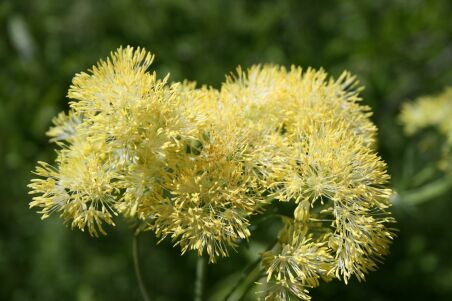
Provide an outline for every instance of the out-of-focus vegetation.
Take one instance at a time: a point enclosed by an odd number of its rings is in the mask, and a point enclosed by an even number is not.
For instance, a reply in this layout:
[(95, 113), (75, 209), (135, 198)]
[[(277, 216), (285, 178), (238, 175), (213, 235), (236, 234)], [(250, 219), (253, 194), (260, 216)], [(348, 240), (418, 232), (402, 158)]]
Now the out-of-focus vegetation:
[[(131, 252), (132, 231), (127, 224), (120, 225), (106, 237), (95, 240), (86, 234), (68, 230), (56, 216), (43, 224), (34, 211), (29, 210), (26, 185), (32, 176), (30, 172), (37, 160), (51, 161), (55, 156), (44, 134), (56, 112), (67, 109), (66, 92), (73, 74), (86, 69), (120, 45), (144, 46), (158, 56), (154, 66), (160, 76), (170, 72), (173, 80), (187, 78), (218, 87), (225, 73), (240, 65), (247, 67), (254, 63), (271, 62), (286, 65), (322, 67), (336, 76), (344, 68), (356, 73), (365, 86), (364, 100), (375, 112), (373, 119), (379, 128), (379, 151), (389, 166), (393, 186), (401, 192), (394, 209), (400, 231), (383, 266), (369, 275), (365, 285), (354, 280), (347, 286), (337, 282), (326, 284), (312, 291), (314, 300), (446, 300), (452, 296), (452, 235), (449, 224), (452, 207), (452, 191), (421, 204), (413, 205), (403, 201), (403, 191), (416, 191), (423, 181), (418, 172), (435, 163), (442, 150), (439, 144), (443, 138), (432, 132), (427, 133), (428, 141), (405, 137), (397, 118), (401, 103), (420, 95), (436, 93), (452, 83), (452, 2), (448, 0), (422, 0), (276, 1), (195, 1), (169, 0), (55, 1), (51, 0), (29, 1), (2, 0), (0, 5), (0, 170), (2, 179), (0, 183), (0, 300), (142, 300), (134, 276)], [(150, 234), (141, 236), (141, 264), (146, 283), (154, 300), (188, 300), (192, 298), (195, 258), (194, 253), (183, 257), (165, 241), (156, 247), (156, 239)], [(240, 254), (208, 266), (206, 294), (213, 301), (233, 282), (259, 246), (259, 234), (256, 240), (240, 249)], [(434, 171), (430, 176), (440, 178), (442, 174)], [(421, 146), (429, 142), (428, 152)], [(255, 229), (261, 233), (269, 229)]]

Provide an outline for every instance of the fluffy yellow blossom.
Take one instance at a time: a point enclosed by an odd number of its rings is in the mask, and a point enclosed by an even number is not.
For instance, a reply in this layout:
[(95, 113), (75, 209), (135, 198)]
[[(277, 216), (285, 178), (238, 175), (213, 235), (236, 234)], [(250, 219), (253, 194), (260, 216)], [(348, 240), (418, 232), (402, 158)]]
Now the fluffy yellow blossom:
[(443, 148), (443, 157), (439, 164), (440, 168), (444, 170), (448, 170), (451, 168), (452, 160), (452, 88), (446, 88), (443, 92), (437, 95), (421, 97), (414, 102), (404, 104), (401, 111), (400, 118), (403, 124), (406, 134), (413, 135), (422, 130), (430, 127), (434, 128), (446, 138)]
[(119, 189), (111, 183), (120, 175), (110, 168), (107, 157), (103, 153), (103, 147), (97, 144), (75, 138), (70, 147), (64, 146), (59, 152), (55, 167), (41, 161), (36, 170), (36, 174), (44, 178), (34, 179), (29, 186), (33, 189), (32, 193), (38, 194), (29, 205), (33, 207), (42, 207), (42, 219), (46, 218), (53, 212), (59, 212), (62, 218), (73, 227), (77, 227), (83, 230), (87, 227), (91, 235), (97, 236), (99, 232), (106, 234), (102, 227), (103, 222), (113, 225), (112, 215), (116, 215), (114, 207)]
[(331, 270), (334, 263), (334, 259), (331, 254), (325, 241), (313, 241), (313, 234), (307, 234), (308, 229), (306, 224), (294, 220), (289, 218), (283, 218), (284, 227), (280, 234), (279, 241), (279, 245), (273, 250), (263, 253), (262, 258), (262, 263), (266, 271), (267, 277), (263, 284), (265, 288), (263, 300), (290, 300), (292, 295), (304, 300), (310, 300), (308, 288), (317, 287), (321, 278), (326, 279), (330, 278), (328, 274)]
[(319, 285), (321, 279), (339, 278), (346, 282), (353, 274), (361, 281), (367, 272), (374, 269), (382, 256), (386, 254), (393, 235), (387, 224), (393, 222), (388, 211), (391, 190), (385, 187), (388, 180), (385, 164), (374, 151), (376, 128), (370, 120), (370, 109), (360, 103), (359, 93), (361, 89), (354, 76), (345, 71), (337, 80), (329, 78), (325, 71), (295, 67), (255, 66), (245, 71), (240, 68), (225, 81), (218, 90), (207, 87), (197, 88), (195, 82), (169, 83), (167, 77), (160, 79), (148, 70), (154, 57), (143, 49), (118, 48), (107, 61), (101, 61), (87, 72), (76, 75), (69, 90), (70, 111), (56, 116), (53, 127), (47, 133), (58, 148), (55, 165), (40, 162), (35, 172), (38, 176), (29, 186), (34, 197), (29, 206), (39, 208), (44, 219), (55, 211), (72, 227), (88, 230), (91, 235), (106, 234), (102, 224), (114, 225), (114, 217), (118, 215), (140, 222), (162, 239), (169, 238), (185, 252), (193, 249), (201, 256), (206, 252), (211, 262), (228, 255), (229, 251), (251, 236), (250, 216), (268, 214), (265, 208), (285, 202), (294, 211), (288, 216), (281, 216), (284, 225), (276, 245), (262, 254), (262, 267), (266, 275), (262, 282), (261, 298), (265, 300), (290, 300), (293, 296), (306, 300), (310, 299), (308, 290)]
[(239, 69), (237, 75), (231, 76), (221, 89), (222, 97), (228, 100), (228, 106), (238, 106), (241, 117), (262, 125), (259, 129), (263, 140), (273, 147), (264, 162), (268, 162), (264, 174), (265, 187), (272, 198), (284, 202), (292, 203), (294, 207), (293, 219), (289, 223), (299, 238), (281, 241), (277, 248), (263, 254), (263, 262), (267, 275), (262, 295), (264, 300), (289, 300), (291, 295), (303, 299), (309, 299), (307, 289), (318, 286), (320, 278), (339, 278), (346, 282), (353, 274), (361, 281), (366, 272), (375, 268), (381, 257), (388, 252), (388, 246), (393, 236), (392, 230), (386, 228), (386, 224), (394, 222), (386, 208), (390, 207), (389, 197), (392, 191), (385, 186), (389, 178), (386, 172), (386, 165), (376, 154), (374, 148), (376, 128), (369, 119), (370, 115), (369, 108), (361, 105), (359, 95), (361, 89), (353, 76), (345, 71), (337, 80), (329, 79), (325, 71), (309, 69), (303, 72), (300, 68), (293, 67), (289, 70), (275, 66), (255, 66), (244, 72)]

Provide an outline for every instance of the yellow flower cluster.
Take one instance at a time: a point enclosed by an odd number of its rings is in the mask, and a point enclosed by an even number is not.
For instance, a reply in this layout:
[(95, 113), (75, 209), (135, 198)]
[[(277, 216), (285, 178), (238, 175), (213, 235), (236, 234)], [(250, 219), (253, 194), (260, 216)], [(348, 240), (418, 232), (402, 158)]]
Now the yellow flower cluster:
[(121, 215), (141, 222), (163, 239), (168, 237), (185, 252), (194, 249), (200, 256), (206, 251), (211, 262), (228, 255), (228, 250), (236, 248), (239, 242), (250, 237), (250, 216), (264, 213), (268, 204), (284, 202), (293, 207), (293, 215), (282, 217), (284, 225), (276, 246), (262, 255), (262, 261), (267, 277), (262, 283), (262, 300), (290, 300), (292, 296), (307, 300), (309, 296), (307, 289), (318, 286), (320, 279), (340, 278), (346, 282), (354, 274), (360, 281), (366, 272), (374, 269), (381, 256), (386, 254), (393, 235), (387, 224), (393, 222), (388, 211), (391, 190), (385, 187), (388, 180), (385, 164), (374, 151), (376, 128), (370, 120), (370, 109), (359, 103), (360, 88), (354, 77), (345, 71), (337, 80), (329, 78), (325, 71), (294, 67), (287, 69), (276, 66), (255, 66), (246, 71), (239, 69), (227, 78), (219, 90), (206, 87), (197, 88), (193, 82), (171, 83), (147, 71), (154, 57), (143, 49), (119, 49), (88, 72), (77, 74), (69, 91), (70, 111), (57, 116), (48, 134), (59, 149), (55, 166), (40, 162), (36, 170), (38, 177), (29, 186), (34, 197), (30, 207), (39, 207), (43, 219), (55, 212), (74, 228), (87, 229), (91, 235), (105, 234), (103, 223), (114, 225), (113, 217)]
[(421, 97), (412, 103), (405, 103), (402, 108), (400, 118), (404, 126), (404, 129), (407, 135), (413, 135), (423, 129), (431, 127), (436, 129), (440, 133), (446, 137), (443, 147), (443, 158), (439, 163), (439, 167), (444, 170), (450, 170), (452, 166), (452, 88), (450, 87), (445, 89), (442, 93), (432, 96), (427, 96)]

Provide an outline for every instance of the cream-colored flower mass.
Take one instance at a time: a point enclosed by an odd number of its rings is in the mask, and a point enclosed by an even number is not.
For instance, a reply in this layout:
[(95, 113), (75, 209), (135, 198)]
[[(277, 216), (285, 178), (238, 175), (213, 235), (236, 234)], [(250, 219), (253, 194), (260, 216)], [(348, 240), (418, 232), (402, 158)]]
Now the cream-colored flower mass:
[(405, 133), (408, 135), (413, 135), (424, 129), (431, 127), (436, 129), (439, 133), (445, 137), (442, 149), (443, 155), (438, 165), (441, 170), (448, 171), (452, 170), (452, 87), (448, 87), (442, 92), (436, 95), (421, 97), (414, 102), (404, 104), (401, 111), (400, 118), (404, 126)]
[(185, 252), (193, 249), (201, 256), (206, 252), (211, 262), (227, 255), (243, 241), (250, 238), (250, 216), (270, 214), (265, 209), (283, 202), (293, 208), (293, 214), (275, 216), (284, 223), (277, 244), (262, 254), (262, 267), (266, 274), (259, 287), (261, 300), (291, 300), (293, 296), (305, 300), (310, 299), (308, 289), (318, 286), (321, 279), (337, 278), (347, 282), (353, 275), (362, 281), (367, 272), (376, 268), (381, 257), (386, 254), (394, 232), (386, 226), (394, 221), (388, 212), (390, 191), (386, 166), (374, 150), (376, 128), (370, 120), (370, 109), (360, 104), (360, 88), (354, 76), (345, 71), (336, 81), (321, 70), (281, 67), (272, 65), (254, 66), (247, 70), (239, 69), (228, 77), (218, 90), (207, 87), (197, 88), (195, 82), (170, 83), (167, 77), (160, 79), (148, 70), (154, 57), (143, 49), (118, 48), (109, 59), (100, 62), (86, 73), (76, 74), (69, 90), (70, 110), (57, 116), (48, 134), (58, 149), (55, 164), (40, 162), (35, 172), (38, 177), (29, 186), (34, 197), (29, 206), (39, 208), (43, 219), (54, 213), (59, 214), (72, 228), (87, 229), (91, 235), (106, 234), (105, 224), (113, 225), (118, 215), (140, 222), (162, 239), (169, 238)]

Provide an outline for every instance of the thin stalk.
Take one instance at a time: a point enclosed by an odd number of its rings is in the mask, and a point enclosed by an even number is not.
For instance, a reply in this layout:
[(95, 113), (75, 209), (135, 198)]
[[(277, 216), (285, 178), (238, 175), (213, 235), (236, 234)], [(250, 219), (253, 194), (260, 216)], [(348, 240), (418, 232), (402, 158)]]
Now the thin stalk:
[(225, 296), (224, 301), (228, 301), (231, 296), (235, 291), (256, 267), (260, 264), (261, 260), (261, 259), (259, 256), (254, 262), (247, 266), (240, 276), (240, 277), (233, 287), (231, 289), (227, 295)]
[(419, 204), (430, 200), (440, 196), (448, 191), (452, 188), (452, 175), (447, 175), (439, 179), (424, 185), (417, 189), (404, 192), (401, 192), (399, 196), (395, 195), (393, 199), (394, 201), (401, 200), (404, 202), (412, 204)]
[(253, 286), (256, 282), (257, 281), (261, 278), (265, 276), (265, 274), (261, 273), (260, 274), (260, 270), (255, 277), (254, 276), (251, 282), (247, 287), (243, 293), (237, 301), (243, 301), (244, 299), (247, 295)]
[(194, 296), (194, 300), (197, 301), (202, 301), (203, 299), (203, 290), (205, 274), (205, 260), (203, 256), (198, 256), (197, 260), (196, 273), (195, 289)]
[[(240, 297), (238, 300), (241, 300), (246, 294), (250, 289), (254, 281), (251, 281), (247, 278), (253, 278), (254, 280), (254, 273), (258, 267), (259, 269), (259, 265), (261, 262), (261, 257), (259, 256), (256, 260), (246, 267), (245, 269), (240, 276), (238, 280), (228, 293), (223, 300), (224, 301), (229, 301), (230, 298), (234, 293), (240, 286), (240, 285), (244, 283), (248, 283), (249, 284), (244, 292)], [(267, 251), (271, 250), (278, 242), (278, 240), (276, 240), (270, 244), (266, 249), (264, 252)], [(258, 271), (259, 276), (260, 275), (260, 271)]]
[(430, 165), (420, 171), (414, 176), (412, 178), (410, 185), (412, 187), (418, 187), (426, 183), (434, 177), (436, 172), (437, 172), (437, 168), (436, 165)]
[(139, 262), (139, 251), (138, 234), (135, 234), (133, 237), (132, 250), (134, 266), (135, 273), (140, 290), (142, 296), (144, 301), (149, 301), (151, 300), (144, 284), (141, 273)]

